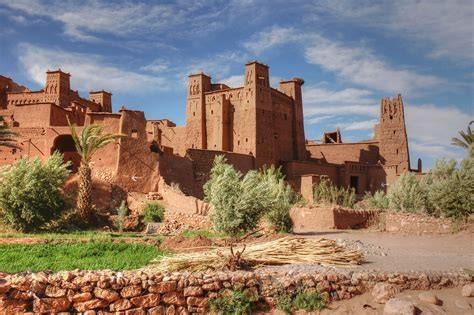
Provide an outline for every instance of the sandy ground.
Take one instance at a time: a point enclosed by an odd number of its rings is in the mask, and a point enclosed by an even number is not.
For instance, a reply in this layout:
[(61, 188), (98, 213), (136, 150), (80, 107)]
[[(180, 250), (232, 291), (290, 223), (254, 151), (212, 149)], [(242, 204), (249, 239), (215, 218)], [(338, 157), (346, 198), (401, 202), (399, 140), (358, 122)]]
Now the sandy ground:
[[(413, 302), (418, 309), (418, 313), (425, 314), (474, 314), (474, 310), (461, 308), (459, 305), (474, 305), (474, 297), (462, 297), (461, 292), (461, 288), (448, 288), (450, 289), (434, 290), (430, 290), (443, 302), (440, 306), (420, 301), (417, 295), (423, 291), (417, 291), (409, 290), (399, 293), (394, 297), (405, 299)], [(329, 305), (327, 309), (321, 312), (321, 314), (383, 314), (384, 304), (375, 303), (369, 292), (367, 293), (348, 300), (340, 301), (335, 302)]]
[(367, 262), (356, 268), (387, 271), (443, 271), (465, 269), (474, 270), (474, 234), (466, 232), (456, 234), (442, 235), (404, 235), (381, 232), (362, 230), (347, 230), (345, 231), (333, 231), (304, 234), (304, 237), (315, 238), (323, 237), (333, 239), (344, 244), (360, 249), (365, 252)]

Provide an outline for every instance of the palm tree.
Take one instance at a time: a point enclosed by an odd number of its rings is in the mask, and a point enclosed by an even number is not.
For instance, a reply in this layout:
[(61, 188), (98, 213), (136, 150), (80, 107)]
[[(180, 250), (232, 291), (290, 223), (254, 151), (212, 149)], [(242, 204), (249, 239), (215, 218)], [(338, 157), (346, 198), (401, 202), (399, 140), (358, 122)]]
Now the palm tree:
[(91, 211), (92, 203), (92, 181), (90, 164), (92, 157), (97, 150), (125, 136), (121, 134), (112, 134), (104, 133), (103, 126), (94, 124), (84, 127), (80, 135), (77, 134), (74, 124), (70, 124), (71, 134), (74, 141), (76, 149), (81, 157), (81, 161), (79, 169), (79, 188), (76, 207), (80, 218), (85, 222), (89, 222), (92, 215)]
[(14, 148), (18, 148), (18, 146), (15, 142), (17, 141), (14, 139), (18, 134), (12, 131), (11, 130), (8, 125), (4, 124), (4, 120), (3, 116), (0, 116), (0, 146), (5, 147)]
[(452, 139), (452, 144), (459, 147), (467, 149), (468, 148), (474, 143), (474, 135), (472, 131), (470, 126), (474, 123), (474, 121), (470, 121), (470, 123), (469, 123), (466, 131), (459, 131), (460, 138), (454, 137)]

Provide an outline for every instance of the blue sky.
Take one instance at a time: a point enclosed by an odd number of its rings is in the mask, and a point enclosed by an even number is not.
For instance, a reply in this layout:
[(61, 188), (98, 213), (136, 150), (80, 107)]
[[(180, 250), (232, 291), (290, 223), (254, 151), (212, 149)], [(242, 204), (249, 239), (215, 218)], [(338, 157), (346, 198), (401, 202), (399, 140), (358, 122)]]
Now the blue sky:
[(272, 85), (276, 88), (279, 80), (298, 76), (306, 80), (303, 89), (306, 135), (310, 139), (320, 139), (323, 131), (341, 127), (344, 142), (372, 138), (372, 126), (378, 119), (380, 98), (401, 93), (404, 99), (411, 156), (414, 167), (419, 156), (423, 159), (425, 167), (430, 167), (434, 160), (442, 157), (460, 159), (465, 153), (450, 145), (450, 139), (473, 119), (474, 11), (472, 1), (405, 0), (395, 1), (301, 1), (297, 0), (157, 1), (150, 2), (93, 0), (79, 1), (0, 0), (0, 73), (35, 90), (42, 87), (47, 69), (60, 68), (72, 74), (72, 87), (86, 97), (89, 90), (106, 89), (113, 93), (114, 111), (124, 104), (128, 108), (144, 110), (148, 119), (168, 118), (179, 124), (184, 124), (186, 78), (189, 73), (203, 71), (217, 81), (234, 86), (242, 85), (245, 62), (256, 59), (269, 65)]

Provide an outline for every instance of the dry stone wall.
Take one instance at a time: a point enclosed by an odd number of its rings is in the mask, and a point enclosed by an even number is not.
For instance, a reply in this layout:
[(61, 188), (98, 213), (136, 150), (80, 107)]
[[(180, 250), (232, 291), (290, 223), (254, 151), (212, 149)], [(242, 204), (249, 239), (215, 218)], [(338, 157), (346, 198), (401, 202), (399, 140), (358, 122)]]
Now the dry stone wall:
[(259, 296), (262, 303), (274, 306), (276, 293), (285, 290), (289, 293), (299, 287), (314, 288), (325, 294), (332, 300), (347, 299), (371, 290), (376, 283), (384, 282), (399, 286), (400, 290), (409, 289), (435, 289), (443, 287), (459, 286), (473, 282), (473, 277), (462, 272), (434, 273), (380, 273), (364, 271), (340, 271), (324, 268), (312, 268), (313, 271), (275, 271), (271, 268), (256, 271), (160, 274), (152, 271), (135, 271), (123, 272), (101, 271), (68, 271), (56, 273), (27, 273), (12, 275), (0, 275), (0, 314), (9, 314), (29, 312), (40, 314), (65, 312), (70, 313), (95, 314), (178, 314), (207, 313), (209, 300), (226, 290), (239, 289)]

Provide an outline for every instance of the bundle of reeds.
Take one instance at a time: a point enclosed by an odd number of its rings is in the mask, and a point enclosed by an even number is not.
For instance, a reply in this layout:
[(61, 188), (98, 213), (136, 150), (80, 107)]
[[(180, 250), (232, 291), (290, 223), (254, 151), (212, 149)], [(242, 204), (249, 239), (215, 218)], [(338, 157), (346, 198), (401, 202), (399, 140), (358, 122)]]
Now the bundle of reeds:
[(268, 265), (303, 264), (316, 264), (334, 266), (348, 266), (362, 263), (363, 257), (361, 251), (351, 250), (337, 244), (335, 241), (323, 238), (319, 239), (298, 238), (289, 236), (271, 241), (244, 245), (238, 245), (234, 247), (214, 248), (210, 250), (202, 252), (192, 252), (165, 257), (154, 261), (156, 269), (159, 271), (168, 272), (186, 270), (192, 271), (217, 270), (225, 270), (229, 260), (226, 258), (232, 258), (235, 252), (239, 257), (247, 266), (252, 267)]

